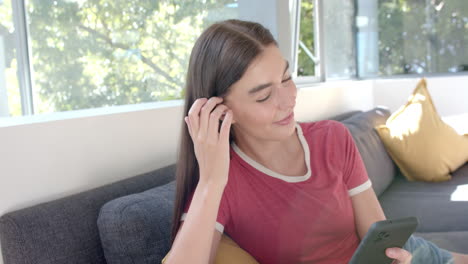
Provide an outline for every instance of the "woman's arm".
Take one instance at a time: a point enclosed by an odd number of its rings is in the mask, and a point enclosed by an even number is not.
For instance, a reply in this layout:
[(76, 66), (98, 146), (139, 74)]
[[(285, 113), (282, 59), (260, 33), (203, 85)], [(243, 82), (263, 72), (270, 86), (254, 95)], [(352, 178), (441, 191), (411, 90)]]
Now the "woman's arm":
[[(353, 205), (355, 221), (357, 232), (361, 240), (365, 235), (373, 223), (378, 221), (385, 220), (386, 218), (378, 200), (372, 188), (368, 188), (368, 189), (362, 192), (351, 197), (352, 203)], [(390, 258), (395, 259), (394, 263), (407, 264), (411, 263), (412, 255), (407, 251), (403, 249), (399, 248), (388, 248), (386, 251), (386, 255)]]
[(224, 188), (219, 188), (205, 184), (199, 184), (196, 189), (191, 204), (184, 222), (181, 226), (166, 260), (163, 262), (164, 264), (187, 263), (214, 263), (214, 259), (221, 237), (221, 233), (215, 229), (216, 220), (221, 199)]
[(378, 221), (385, 220), (386, 218), (378, 200), (372, 188), (370, 188), (362, 192), (351, 197), (352, 202), (354, 211), (355, 222), (357, 231), (360, 239), (364, 239), (363, 238), (372, 224)]
[[(183, 225), (179, 230), (172, 246), (171, 251), (166, 262), (168, 264), (183, 264), (187, 263), (204, 264), (209, 263), (213, 241), (216, 221), (223, 193), (228, 180), (230, 158), (229, 153), (229, 134), (233, 116), (232, 111), (222, 104), (223, 98), (211, 97), (210, 99), (202, 98), (195, 100), (188, 113), (184, 119), (193, 142), (195, 155), (199, 166), (199, 180)], [(218, 122), (223, 118), (222, 125)]]

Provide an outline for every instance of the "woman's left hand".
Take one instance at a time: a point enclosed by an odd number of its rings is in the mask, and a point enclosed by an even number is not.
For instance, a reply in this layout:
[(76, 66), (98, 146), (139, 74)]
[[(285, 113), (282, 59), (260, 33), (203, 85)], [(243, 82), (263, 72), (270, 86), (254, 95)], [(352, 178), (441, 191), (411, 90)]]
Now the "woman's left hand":
[(391, 263), (394, 264), (411, 264), (411, 261), (412, 257), (411, 253), (401, 248), (387, 248), (386, 251), (386, 256), (390, 258), (395, 260)]

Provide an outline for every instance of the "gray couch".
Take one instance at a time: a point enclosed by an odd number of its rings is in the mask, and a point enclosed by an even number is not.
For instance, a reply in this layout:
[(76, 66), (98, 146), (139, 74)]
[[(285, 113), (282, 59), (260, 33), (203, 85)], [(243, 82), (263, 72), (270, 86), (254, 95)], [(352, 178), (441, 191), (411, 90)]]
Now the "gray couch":
[[(139, 175), (119, 182), (57, 200), (5, 214), (0, 219), (0, 235), (4, 264), (87, 263), (160, 263), (161, 258), (168, 252), (172, 210), (175, 186), (174, 181), (174, 165), (141, 175)], [(449, 250), (468, 253), (468, 201), (451, 201), (451, 195), (459, 185), (468, 184), (468, 163), (453, 174), (453, 181), (439, 183), (409, 182), (403, 178), (386, 152), (373, 126), (383, 124), (390, 114), (387, 110), (379, 108), (366, 112), (352, 112), (333, 118), (344, 123), (351, 132), (359, 149), (376, 192), (388, 218), (408, 216), (418, 216), (420, 223), (417, 232), (422, 236)]]

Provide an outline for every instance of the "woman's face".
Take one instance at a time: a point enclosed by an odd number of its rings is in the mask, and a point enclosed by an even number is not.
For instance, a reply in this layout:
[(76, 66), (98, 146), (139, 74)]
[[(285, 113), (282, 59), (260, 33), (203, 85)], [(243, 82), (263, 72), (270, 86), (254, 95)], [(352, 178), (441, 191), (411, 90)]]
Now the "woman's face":
[(281, 140), (291, 135), (295, 130), (294, 114), (293, 113), (296, 101), (297, 90), (289, 72), (288, 62), (282, 56), (277, 46), (273, 45), (269, 45), (264, 50), (250, 65), (240, 80), (232, 85), (228, 94), (225, 98), (224, 104), (226, 105), (233, 111), (234, 121), (233, 127), (237, 137), (253, 136), (258, 139), (267, 140)]

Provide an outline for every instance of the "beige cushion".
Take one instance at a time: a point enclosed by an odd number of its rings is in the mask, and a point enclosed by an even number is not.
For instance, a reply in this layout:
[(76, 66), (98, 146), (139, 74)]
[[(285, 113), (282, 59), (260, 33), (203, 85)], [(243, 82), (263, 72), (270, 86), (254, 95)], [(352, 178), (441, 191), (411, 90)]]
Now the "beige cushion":
[[(223, 234), (218, 248), (215, 260), (215, 264), (258, 264), (258, 262), (247, 252), (238, 246), (232, 239), (227, 236)], [(165, 260), (167, 256), (161, 261), (164, 264)]]
[(463, 136), (459, 134), (451, 127), (442, 121), (436, 110), (427, 88), (425, 79), (422, 79), (419, 83), (406, 104), (389, 117), (385, 125), (378, 126), (376, 129), (388, 152), (400, 169), (402, 173), (408, 180), (415, 181), (429, 181), (434, 182), (445, 181), (451, 179), (450, 173), (466, 163), (468, 160), (468, 135)]
[(258, 262), (247, 252), (238, 246), (232, 239), (225, 235), (223, 235), (217, 252), (215, 263), (218, 264), (237, 264), (241, 263), (252, 264), (258, 264)]

